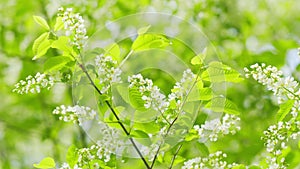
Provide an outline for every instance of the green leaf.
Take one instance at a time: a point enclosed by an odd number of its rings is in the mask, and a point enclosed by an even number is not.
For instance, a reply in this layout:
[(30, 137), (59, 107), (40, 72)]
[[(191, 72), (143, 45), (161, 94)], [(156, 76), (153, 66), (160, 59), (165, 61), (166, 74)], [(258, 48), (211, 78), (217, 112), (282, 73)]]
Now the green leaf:
[(62, 20), (62, 17), (57, 17), (56, 20), (54, 27), (54, 31), (56, 31), (61, 30), (64, 26), (64, 24)]
[(49, 32), (47, 32), (42, 34), (34, 41), (32, 49), (35, 56), (34, 56), (33, 60), (35, 60), (46, 54), (51, 45), (51, 43), (49, 39), (48, 40), (49, 34)]
[(191, 63), (193, 65), (202, 65), (205, 58), (206, 58), (207, 52), (207, 48), (205, 48), (202, 53), (201, 53), (197, 55), (192, 58)]
[(216, 112), (222, 112), (235, 115), (239, 115), (240, 113), (236, 105), (231, 101), (225, 98), (221, 97), (215, 97), (205, 105), (205, 107), (212, 110)]
[(118, 44), (116, 43), (114, 43), (110, 45), (106, 47), (105, 46), (105, 51), (106, 51), (105, 55), (109, 55), (115, 60), (120, 61), (121, 57), (120, 59), (120, 48)]
[(36, 23), (37, 23), (41, 26), (47, 30), (50, 30), (50, 28), (46, 20), (43, 18), (39, 16), (33, 16), (34, 19)]
[(135, 138), (149, 138), (149, 135), (143, 131), (141, 130), (135, 130), (131, 131), (130, 135)]
[(138, 28), (138, 34), (140, 35), (144, 34), (148, 31), (151, 26), (152, 25), (148, 25), (148, 26), (140, 28), (139, 30)]
[(51, 47), (54, 48), (61, 50), (67, 53), (71, 53), (70, 54), (74, 52), (72, 48), (69, 44), (69, 37), (65, 36), (60, 36), (57, 40), (52, 43)]
[(237, 165), (231, 168), (234, 169), (246, 169), (246, 167), (242, 164), (238, 164), (240, 165)]
[(182, 157), (182, 156), (177, 154), (177, 155), (174, 161), (173, 166), (175, 166), (179, 164), (184, 162), (186, 159), (187, 158)]
[(73, 61), (69, 58), (71, 57), (63, 56), (55, 56), (57, 57), (52, 57), (48, 59), (47, 60), (44, 65), (44, 71), (46, 72), (50, 72), (59, 70), (65, 66), (68, 62)]
[(242, 79), (239, 72), (226, 65), (225, 65), (220, 62), (218, 62), (214, 61), (210, 63), (209, 66), (201, 75), (202, 80), (213, 82), (240, 82)]
[(162, 48), (170, 45), (171, 43), (172, 42), (163, 35), (157, 34), (141, 34), (143, 35), (139, 35), (133, 43), (132, 46), (132, 50), (136, 51), (140, 51), (149, 49), (154, 48)]
[(137, 130), (137, 129), (140, 130), (141, 130), (147, 133), (155, 133), (159, 131), (160, 129), (160, 128), (153, 120), (152, 122), (144, 123), (135, 122), (133, 128)]
[(51, 32), (49, 32), (49, 36), (48, 39), (51, 40), (57, 40), (58, 38), (55, 33)]
[(191, 101), (206, 100), (210, 100), (213, 96), (213, 92), (211, 88), (207, 87), (199, 89), (197, 89), (193, 88), (189, 95), (188, 94), (187, 101)]
[(194, 139), (198, 139), (199, 137), (198, 133), (195, 129), (191, 128), (193, 129), (190, 129), (189, 133), (185, 135), (185, 139), (184, 137), (185, 141), (187, 141), (188, 142), (194, 140)]
[(261, 167), (254, 165), (252, 165), (248, 168), (251, 169), (263, 169)]
[(290, 111), (291, 110), (293, 106), (295, 101), (293, 100), (288, 100), (288, 101), (280, 105), (280, 108), (276, 115), (277, 122), (278, 121), (282, 121)]
[(129, 99), (131, 104), (136, 110), (140, 110), (143, 111), (147, 109), (144, 106), (145, 102), (146, 101), (142, 100), (142, 95), (139, 91), (138, 88), (134, 87), (132, 88), (130, 88), (129, 91)]
[(32, 165), (36, 168), (39, 168), (44, 169), (53, 168), (55, 167), (55, 163), (54, 159), (50, 157), (48, 157), (44, 158), (39, 164), (34, 164)]
[(208, 88), (203, 88), (199, 90), (200, 95), (199, 100), (208, 100), (212, 99), (213, 95), (213, 93), (212, 89), (207, 87)]
[(196, 147), (199, 152), (204, 155), (207, 156), (209, 155), (209, 150), (207, 146), (203, 143), (201, 143), (197, 141), (196, 143)]
[(71, 168), (73, 168), (75, 164), (76, 164), (78, 159), (78, 155), (76, 151), (77, 149), (77, 148), (75, 145), (71, 145), (68, 149), (67, 153), (66, 158), (67, 163), (69, 164)]
[(129, 92), (127, 84), (126, 86), (124, 85), (118, 85), (116, 88), (118, 93), (125, 102), (130, 104)]

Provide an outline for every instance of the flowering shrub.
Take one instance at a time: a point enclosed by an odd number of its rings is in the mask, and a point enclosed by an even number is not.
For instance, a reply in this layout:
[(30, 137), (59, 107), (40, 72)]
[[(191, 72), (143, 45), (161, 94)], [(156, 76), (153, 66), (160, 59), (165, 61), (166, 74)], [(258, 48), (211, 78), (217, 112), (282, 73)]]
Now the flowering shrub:
[[(275, 67), (255, 64), (251, 66), (249, 70), (245, 67), (246, 77), (252, 77), (260, 83), (264, 85), (276, 95), (281, 106), (278, 115), (278, 124), (270, 126), (264, 133), (262, 139), (265, 143), (268, 156), (260, 160), (265, 162), (261, 166), (230, 163), (226, 161), (227, 155), (219, 150), (214, 152), (210, 152), (210, 143), (222, 140), (221, 136), (230, 134), (234, 135), (241, 130), (239, 112), (237, 106), (227, 98), (213, 90), (214, 85), (222, 83), (232, 83), (241, 81), (240, 73), (221, 62), (213, 61), (206, 65), (204, 61), (206, 53), (198, 54), (189, 61), (198, 68), (183, 71), (181, 79), (175, 83), (167, 95), (152, 79), (145, 76), (141, 73), (129, 75), (123, 79), (125, 74), (122, 69), (125, 61), (134, 53), (154, 48), (161, 49), (172, 45), (172, 37), (147, 32), (149, 27), (142, 28), (137, 32), (137, 36), (132, 41), (128, 54), (123, 57), (119, 52), (113, 53), (112, 48), (104, 49), (94, 57), (93, 64), (86, 61), (84, 49), (88, 37), (83, 18), (80, 14), (76, 13), (70, 8), (59, 8), (55, 24), (52, 29), (43, 18), (35, 16), (35, 20), (48, 31), (38, 37), (33, 44), (34, 60), (44, 57), (49, 49), (54, 49), (62, 55), (46, 58), (44, 74), (37, 73), (34, 77), (30, 76), (16, 84), (14, 91), (20, 94), (35, 93), (40, 93), (43, 88), (49, 89), (57, 82), (69, 82), (72, 76), (75, 85), (86, 80), (97, 96), (98, 110), (88, 106), (77, 103), (73, 106), (62, 105), (55, 108), (52, 113), (60, 120), (67, 122), (72, 122), (81, 126), (97, 122), (97, 129), (101, 134), (97, 141), (92, 140), (89, 147), (78, 147), (70, 146), (65, 163), (56, 164), (52, 158), (46, 158), (33, 166), (37, 168), (53, 168), (58, 166), (62, 169), (77, 168), (117, 168), (124, 163), (128, 163), (135, 158), (139, 159), (144, 168), (174, 167), (189, 168), (284, 168), (288, 166), (285, 157), (284, 151), (288, 150), (290, 140), (297, 140), (300, 134), (299, 111), (299, 94), (298, 83), (291, 77), (283, 77), (283, 73)], [(185, 145), (195, 142), (206, 152), (198, 156), (192, 157), (186, 156), (180, 151), (190, 147)], [(212, 113), (220, 114), (221, 118), (215, 118), (211, 120), (204, 118), (202, 123), (195, 120), (202, 114), (210, 114)], [(150, 121), (142, 122), (133, 118), (136, 113), (143, 113), (147, 117), (151, 115)], [(132, 115), (126, 106), (118, 105), (114, 90), (134, 113)], [(119, 50), (119, 43), (109, 44)]]
[(284, 77), (283, 72), (272, 66), (267, 66), (263, 62), (261, 65), (257, 64), (250, 66), (250, 70), (245, 67), (246, 77), (250, 77), (251, 76), (260, 83), (267, 86), (267, 89), (272, 91), (277, 98), (279, 104), (281, 104), (280, 110), (278, 111), (277, 118), (278, 123), (269, 127), (264, 133), (263, 139), (266, 147), (266, 151), (270, 153), (266, 160), (269, 167), (267, 168), (287, 168), (288, 165), (285, 162), (285, 155), (282, 155), (284, 151), (289, 148), (287, 145), (290, 140), (299, 140), (300, 132), (299, 128), (300, 124), (298, 112), (299, 112), (299, 96), (300, 92), (297, 81), (295, 81), (293, 77)]

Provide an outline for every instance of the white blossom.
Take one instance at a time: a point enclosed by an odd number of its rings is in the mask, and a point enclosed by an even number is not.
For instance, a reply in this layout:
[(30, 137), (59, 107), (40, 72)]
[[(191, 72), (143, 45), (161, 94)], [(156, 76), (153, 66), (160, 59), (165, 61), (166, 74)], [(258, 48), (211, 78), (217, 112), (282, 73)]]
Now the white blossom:
[(102, 54), (97, 56), (96, 55), (95, 62), (97, 69), (97, 71), (100, 81), (99, 83), (102, 85), (102, 88), (100, 89), (102, 93), (106, 93), (109, 89), (113, 83), (119, 83), (121, 82), (121, 78), (120, 76), (122, 72), (121, 69), (117, 68), (117, 61), (113, 60), (111, 56), (106, 56)]
[(110, 161), (111, 157), (112, 154), (116, 153), (117, 150), (124, 145), (124, 141), (118, 136), (120, 135), (118, 130), (114, 128), (109, 127), (108, 125), (102, 122), (99, 122), (99, 131), (101, 131), (102, 135), (102, 139), (98, 140), (96, 146), (97, 152), (96, 154), (98, 158), (104, 160), (104, 162), (106, 162)]
[(53, 114), (55, 114), (59, 115), (59, 120), (61, 120), (67, 122), (71, 122), (76, 123), (78, 122), (80, 126), (81, 126), (84, 121), (94, 119), (96, 115), (96, 111), (91, 109), (92, 108), (77, 105), (73, 106), (68, 106), (62, 105), (60, 106), (55, 108), (55, 109), (53, 112)]
[(22, 80), (15, 84), (15, 89), (13, 89), (13, 92), (15, 92), (19, 94), (38, 93), (40, 93), (42, 88), (46, 88), (48, 91), (54, 84), (54, 79), (52, 76), (44, 74), (42, 74), (38, 72), (35, 76), (30, 76), (32, 75), (27, 76), (25, 80)]
[(172, 90), (172, 93), (168, 95), (168, 99), (171, 103), (172, 100), (176, 100), (177, 103), (179, 103), (179, 106), (182, 102), (182, 99), (186, 96), (187, 96), (192, 86), (195, 81), (194, 82), (196, 75), (189, 69), (188, 69), (183, 72), (183, 76), (180, 81), (181, 82), (176, 82), (176, 83)]
[(164, 123), (164, 121), (166, 118), (169, 122), (171, 122), (175, 119), (178, 114), (180, 113), (184, 114), (185, 112), (182, 111), (183, 103), (184, 105), (184, 100), (188, 95), (195, 82), (196, 75), (189, 69), (188, 69), (183, 72), (183, 75), (180, 81), (176, 83), (172, 90), (171, 88), (171, 92), (168, 96), (168, 100), (172, 108), (172, 111), (168, 111), (168, 112), (164, 114), (165, 118), (165, 119), (162, 119)]
[[(106, 163), (110, 161), (111, 161), (111, 157), (116, 153), (117, 149), (123, 146), (124, 145), (124, 141), (119, 137), (120, 134), (118, 130), (114, 128), (109, 127), (108, 125), (100, 121), (99, 122), (99, 130), (102, 134), (102, 138), (100, 140), (96, 141), (96, 144), (89, 146), (91, 147), (76, 149), (75, 154), (76, 152), (77, 159), (76, 163), (73, 168), (76, 169), (80, 169), (84, 168), (89, 167), (93, 164), (93, 169), (100, 169), (100, 162), (102, 166), (104, 161), (104, 163)], [(63, 163), (60, 169), (71, 169), (71, 168), (68, 163)]]
[(225, 114), (223, 118), (221, 120), (219, 119), (215, 119), (208, 121), (201, 125), (202, 126), (196, 125), (192, 128), (197, 131), (199, 136), (199, 141), (203, 142), (204, 140), (205, 142), (208, 137), (209, 139), (209, 140), (214, 142), (218, 140), (219, 135), (235, 134), (237, 132), (236, 131), (240, 130), (239, 124), (240, 118), (234, 115)]
[(267, 163), (269, 168), (281, 168), (279, 169), (286, 168), (284, 162), (285, 158), (281, 157), (282, 151), (288, 147), (287, 144), (290, 139), (295, 139), (300, 135), (298, 115), (300, 103), (300, 91), (298, 83), (293, 77), (284, 77), (282, 72), (273, 66), (266, 66), (266, 64), (255, 64), (250, 66), (250, 70), (247, 68), (244, 69), (246, 73), (246, 78), (251, 76), (260, 83), (264, 85), (276, 95), (278, 99), (278, 103), (280, 104), (289, 100), (294, 100), (290, 113), (293, 116), (288, 121), (284, 122), (280, 121), (275, 125), (271, 125), (264, 133), (263, 139), (265, 143), (266, 151), (269, 152), (269, 156), (267, 158)]
[[(144, 157), (145, 157), (151, 162), (153, 161), (156, 154), (160, 146), (164, 144), (164, 138), (168, 135), (174, 135), (175, 131), (171, 129), (170, 129), (168, 133), (168, 128), (169, 127), (165, 126), (160, 129), (160, 130), (155, 136), (151, 135), (151, 137), (150, 137), (153, 141), (150, 146), (146, 146), (142, 145), (140, 146), (140, 150)], [(161, 148), (158, 154), (163, 155), (165, 152)]]
[(71, 36), (72, 40), (72, 45), (74, 45), (79, 49), (81, 49), (83, 46), (88, 37), (86, 34), (87, 33), (82, 16), (81, 17), (79, 13), (73, 13), (73, 9), (71, 8), (67, 8), (66, 10), (62, 7), (61, 6), (58, 10), (58, 16), (61, 17), (64, 24), (64, 29), (66, 30), (65, 35), (67, 36)]
[(250, 71), (248, 68), (244, 68), (244, 69), (246, 73), (246, 77), (250, 77), (251, 76), (260, 83), (266, 86), (268, 90), (269, 90), (273, 91), (274, 95), (276, 95), (278, 99), (279, 103), (281, 103), (289, 99), (290, 100), (295, 100), (293, 99), (299, 100), (299, 96), (297, 96), (297, 93), (300, 93), (300, 91), (298, 88), (298, 82), (293, 79), (295, 78), (291, 77), (285, 77), (283, 76), (283, 72), (277, 69), (276, 67), (272, 66), (266, 66), (264, 63), (260, 65), (256, 63), (256, 64), (250, 66)]
[(214, 168), (219, 169), (232, 168), (238, 165), (234, 163), (233, 164), (229, 164), (224, 160), (227, 156), (226, 154), (221, 152), (222, 151), (218, 151), (215, 153), (209, 154), (209, 156), (207, 157), (197, 157), (190, 160), (186, 161), (182, 167), (182, 169), (199, 169)]
[(131, 88), (136, 87), (142, 95), (142, 98), (145, 102), (144, 107), (147, 108), (151, 108), (162, 113), (166, 111), (169, 105), (169, 103), (166, 99), (166, 96), (160, 92), (160, 90), (157, 86), (153, 85), (153, 81), (147, 78), (144, 79), (142, 75), (140, 74), (136, 74), (138, 75), (133, 75), (128, 77), (128, 82), (130, 83), (129, 88)]
[(59, 169), (71, 169), (71, 168), (68, 163), (63, 163)]

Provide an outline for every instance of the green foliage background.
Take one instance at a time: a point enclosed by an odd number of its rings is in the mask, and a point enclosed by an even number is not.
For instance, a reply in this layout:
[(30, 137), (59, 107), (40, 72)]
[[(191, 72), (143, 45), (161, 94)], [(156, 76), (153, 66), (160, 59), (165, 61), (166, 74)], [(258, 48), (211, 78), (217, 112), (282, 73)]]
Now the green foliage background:
[[(242, 73), (244, 67), (257, 62), (264, 62), (284, 69), (287, 74), (292, 74), (299, 81), (300, 75), (297, 70), (300, 59), (296, 56), (300, 34), (300, 17), (299, 13), (300, 1), (290, 0), (205, 0), (146, 0), (132, 1), (124, 0), (74, 1), (14, 0), (1, 0), (0, 5), (0, 113), (0, 168), (8, 169), (23, 168), (32, 168), (32, 164), (36, 163), (46, 156), (51, 156), (60, 161), (64, 161), (68, 145), (74, 144), (79, 147), (85, 146), (88, 142), (86, 134), (78, 127), (58, 121), (51, 113), (54, 108), (62, 103), (67, 104), (72, 104), (71, 85), (59, 84), (49, 91), (45, 91), (38, 95), (18, 95), (12, 92), (13, 86), (18, 80), (23, 79), (27, 76), (43, 70), (43, 60), (33, 61), (32, 44), (35, 38), (44, 31), (35, 23), (32, 16), (37, 14), (43, 17), (52, 24), (56, 9), (61, 6), (68, 6), (81, 13), (87, 22), (88, 36), (108, 22), (124, 16), (141, 12), (154, 11), (176, 15), (198, 26), (207, 36), (214, 45), (223, 62), (238, 70)], [(247, 79), (240, 83), (230, 85), (227, 91), (227, 97), (237, 104), (241, 112), (242, 123), (240, 132), (234, 136), (227, 136), (210, 146), (217, 150), (222, 150), (227, 153), (230, 162), (249, 164), (255, 161), (263, 149), (263, 143), (260, 139), (262, 133), (270, 124), (275, 123), (275, 114), (279, 107), (273, 101), (270, 93), (253, 81)], [(291, 164), (299, 164), (299, 149), (292, 153), (295, 157), (291, 159)], [(49, 55), (53, 55), (50, 50)]]

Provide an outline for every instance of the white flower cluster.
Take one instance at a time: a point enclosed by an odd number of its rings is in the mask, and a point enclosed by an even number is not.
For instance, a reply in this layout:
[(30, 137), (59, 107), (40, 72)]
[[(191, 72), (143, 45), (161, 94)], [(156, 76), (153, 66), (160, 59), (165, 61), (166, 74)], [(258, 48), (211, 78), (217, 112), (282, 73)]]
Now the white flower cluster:
[(61, 167), (58, 169), (82, 169), (80, 166), (79, 168), (77, 164), (75, 164), (73, 168), (71, 168), (69, 164), (67, 163), (63, 163)]
[(124, 141), (119, 137), (120, 135), (119, 131), (117, 129), (109, 127), (105, 123), (101, 122), (99, 122), (99, 131), (101, 131), (103, 138), (97, 141), (97, 154), (98, 158), (104, 160), (104, 162), (106, 162), (110, 161), (111, 155), (111, 154), (116, 153), (117, 150), (124, 145)]
[(275, 67), (271, 66), (266, 66), (264, 63), (260, 65), (256, 64), (250, 66), (250, 70), (245, 67), (246, 77), (250, 77), (251, 76), (260, 83), (267, 86), (268, 90), (270, 90), (277, 96), (279, 104), (289, 100), (294, 100), (294, 102), (290, 113), (292, 117), (289, 121), (285, 122), (280, 121), (278, 124), (269, 126), (269, 128), (264, 132), (264, 136), (261, 138), (265, 141), (266, 151), (270, 153), (270, 156), (267, 157), (267, 162), (270, 169), (277, 168), (286, 168), (284, 163), (285, 159), (282, 155), (282, 150), (287, 149), (287, 144), (290, 139), (295, 139), (300, 136), (300, 131), (299, 129), (300, 125), (300, 121), (298, 120), (298, 116), (300, 109), (300, 91), (298, 82), (292, 77), (284, 77), (282, 72)]
[(175, 100), (177, 105), (181, 106), (180, 105), (182, 104), (182, 100), (189, 92), (195, 81), (196, 75), (189, 69), (188, 69), (183, 72), (183, 76), (180, 81), (181, 82), (176, 82), (176, 83), (172, 90), (172, 93), (168, 95), (168, 99), (171, 103), (172, 100)]
[[(284, 122), (280, 121), (277, 125), (272, 125), (265, 131), (264, 132), (264, 136), (261, 138), (264, 140), (267, 152), (271, 153), (274, 157), (268, 157), (268, 160), (269, 166), (282, 166), (280, 167), (274, 167), (276, 168), (280, 168), (284, 167), (283, 162), (284, 164), (284, 157), (280, 157), (281, 153), (282, 155), (282, 150), (286, 149), (288, 141), (291, 139), (295, 140), (295, 139), (299, 138), (300, 134), (300, 121), (290, 122), (292, 121)], [(280, 162), (281, 163), (276, 163), (276, 162)], [(279, 160), (277, 159), (280, 158)]]
[(234, 163), (232, 164), (227, 164), (227, 162), (223, 159), (227, 157), (227, 155), (226, 154), (221, 152), (222, 151), (218, 151), (215, 153), (211, 154), (210, 153), (208, 157), (199, 157), (186, 161), (182, 167), (182, 169), (205, 169), (212, 168), (219, 169), (232, 168), (238, 165)]
[(152, 80), (151, 80), (147, 78), (145, 78), (145, 80), (141, 74), (136, 74), (138, 75), (133, 75), (128, 77), (128, 82), (130, 83), (129, 88), (131, 88), (136, 87), (142, 95), (142, 98), (145, 102), (144, 107), (147, 108), (153, 108), (153, 109), (162, 113), (166, 111), (169, 105), (169, 103), (166, 99), (166, 96), (160, 92), (160, 89), (156, 86), (154, 86)]
[[(158, 111), (163, 114), (164, 117), (160, 119), (161, 121), (165, 123), (169, 123), (173, 121), (181, 109), (183, 102), (184, 97), (187, 96), (194, 82), (196, 75), (192, 73), (193, 72), (189, 69), (188, 69), (183, 72), (183, 76), (179, 83), (178, 81), (174, 87), (173, 86), (172, 93), (168, 95), (168, 99), (164, 94), (161, 93), (159, 88), (153, 84), (152, 80), (147, 78), (142, 78), (144, 77), (140, 74), (134, 75), (128, 77), (128, 82), (130, 83), (129, 88), (133, 88), (136, 87), (142, 95), (142, 98), (145, 102), (144, 107), (147, 108), (152, 108), (157, 111)], [(174, 102), (174, 110), (168, 111), (167, 111), (172, 101), (173, 104)]]
[[(143, 156), (147, 158), (149, 162), (152, 162), (153, 161), (157, 151), (158, 151), (160, 143), (162, 142), (160, 141), (156, 142), (158, 143), (154, 143), (149, 146), (144, 146), (143, 144), (140, 148), (140, 150), (143, 155)], [(159, 153), (162, 154), (161, 150)]]
[(15, 92), (19, 94), (38, 93), (40, 93), (42, 88), (45, 88), (49, 90), (54, 84), (54, 79), (52, 76), (44, 74), (42, 74), (38, 72), (35, 76), (32, 76), (30, 75), (24, 80), (19, 81), (16, 85), (15, 83), (15, 89), (14, 87), (13, 92)]
[(206, 121), (204, 124), (200, 125), (202, 126), (196, 125), (192, 128), (197, 131), (199, 136), (199, 141), (203, 141), (205, 142), (208, 137), (209, 139), (209, 140), (214, 142), (218, 140), (218, 136), (220, 135), (235, 134), (240, 128), (239, 124), (240, 118), (234, 115), (225, 114), (221, 121), (220, 119), (214, 119), (210, 121)]
[(78, 122), (80, 126), (81, 126), (84, 121), (94, 119), (96, 115), (96, 111), (92, 110), (91, 108), (77, 105), (73, 106), (74, 107), (70, 106), (61, 105), (61, 106), (55, 108), (55, 109), (53, 112), (53, 114), (61, 115), (59, 116), (59, 120), (62, 120), (66, 122), (71, 122), (76, 123)]
[(189, 69), (188, 69), (183, 72), (183, 75), (179, 83), (177, 81), (171, 92), (168, 96), (168, 100), (172, 111), (168, 111), (168, 112), (164, 114), (165, 116), (165, 119), (161, 119), (164, 121), (166, 118), (169, 122), (170, 122), (174, 120), (179, 113), (185, 114), (183, 113), (186, 113), (182, 111), (182, 105), (183, 107), (185, 97), (188, 96), (189, 93), (195, 82), (196, 75)]
[(260, 65), (256, 63), (256, 64), (250, 66), (251, 69), (243, 68), (246, 73), (246, 77), (248, 78), (251, 76), (257, 81), (262, 84), (268, 87), (267, 88), (267, 89), (273, 91), (275, 96), (277, 96), (279, 104), (280, 103), (281, 103), (287, 100), (287, 99), (292, 100), (299, 100), (300, 90), (300, 89), (296, 88), (298, 87), (298, 82), (293, 79), (295, 78), (291, 77), (283, 77), (283, 72), (277, 69), (276, 67), (272, 66), (267, 66), (263, 63)]
[(122, 72), (121, 69), (117, 68), (117, 61), (113, 60), (111, 56), (105, 56), (102, 54), (95, 57), (95, 63), (98, 69), (98, 72), (97, 70), (100, 80), (100, 84), (102, 84), (104, 86), (100, 89), (102, 93), (106, 93), (111, 86), (112, 83), (120, 83), (121, 81), (121, 80), (120, 76)]
[[(160, 129), (160, 131), (155, 135), (150, 135), (151, 140), (153, 141), (151, 145), (150, 146), (146, 146), (142, 145), (141, 146), (140, 150), (143, 155), (148, 158), (148, 161), (153, 161), (156, 154), (161, 145), (163, 145), (164, 141), (164, 139), (168, 133), (169, 135), (173, 135), (174, 134), (174, 130), (171, 129), (167, 134), (168, 129), (168, 128), (169, 127), (165, 126)], [(164, 151), (160, 149), (159, 154), (163, 155), (165, 153)]]
[[(100, 167), (99, 162), (104, 163), (102, 162), (106, 163), (110, 161), (113, 154), (116, 153), (117, 149), (123, 146), (124, 142), (119, 138), (119, 132), (116, 128), (111, 128), (104, 123), (103, 122), (99, 122), (99, 131), (101, 131), (103, 139), (98, 140), (96, 144), (86, 148), (76, 149), (76, 153), (78, 157), (76, 164), (74, 165), (74, 169), (77, 169), (90, 168), (92, 163), (92, 168), (95, 169), (100, 169)], [(71, 168), (68, 163), (64, 163), (61, 167), (60, 169), (71, 169)]]
[(86, 37), (86, 30), (82, 16), (81, 17), (79, 13), (74, 14), (72, 8), (67, 8), (66, 10), (62, 7), (61, 6), (58, 10), (58, 16), (61, 17), (64, 24), (64, 29), (66, 30), (65, 34), (67, 35), (65, 36), (71, 36), (72, 38), (72, 45), (74, 45), (79, 49), (81, 49), (83, 46), (88, 37), (87, 35)]
[(268, 156), (266, 158), (266, 163), (268, 164), (268, 168), (266, 169), (284, 169), (288, 168), (284, 165), (285, 158), (283, 156), (279, 162), (278, 159), (276, 157), (272, 157)]

